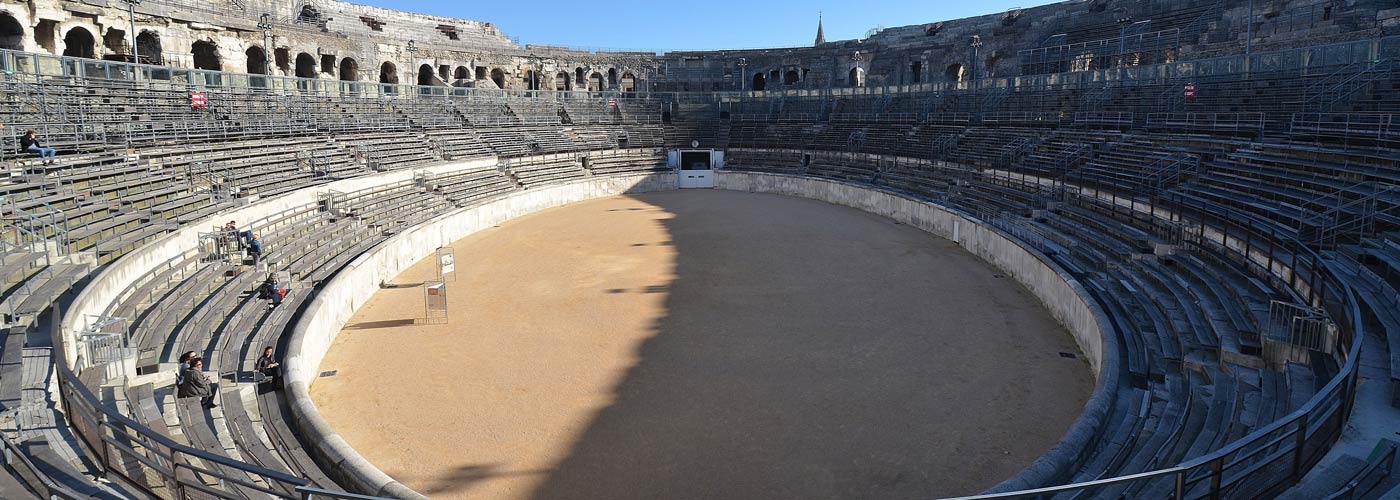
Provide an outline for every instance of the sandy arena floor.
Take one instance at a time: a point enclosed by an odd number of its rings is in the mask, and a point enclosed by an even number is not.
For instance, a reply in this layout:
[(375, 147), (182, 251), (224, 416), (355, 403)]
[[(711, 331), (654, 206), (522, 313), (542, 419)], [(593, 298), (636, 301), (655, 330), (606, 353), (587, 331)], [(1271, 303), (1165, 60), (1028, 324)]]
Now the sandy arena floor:
[[(1070, 337), (1025, 289), (950, 242), (861, 211), (792, 197), (711, 190), (688, 190), (592, 200), (518, 219), (456, 242), (457, 279), (449, 285), (450, 325), (413, 325), (423, 314), (423, 291), (416, 287), (381, 290), (345, 328), (320, 369), (339, 371), (314, 383), (312, 395), (327, 419), (356, 449), (388, 474), (432, 498), (523, 499), (907, 499), (975, 493), (1019, 471), (1056, 443), (1079, 413), (1093, 385), (1086, 363), (1059, 355), (1077, 351)], [(437, 272), (429, 257), (395, 280), (414, 284)]]

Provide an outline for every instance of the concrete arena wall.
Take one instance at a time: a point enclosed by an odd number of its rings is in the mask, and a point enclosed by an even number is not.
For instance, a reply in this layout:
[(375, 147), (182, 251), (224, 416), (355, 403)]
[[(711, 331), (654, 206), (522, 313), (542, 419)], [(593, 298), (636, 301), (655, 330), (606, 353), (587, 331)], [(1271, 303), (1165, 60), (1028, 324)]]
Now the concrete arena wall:
[[(206, 217), (129, 253), (101, 270), (80, 292), (64, 313), (62, 328), (63, 348), (70, 364), (76, 359), (78, 345), (77, 333), (89, 325), (93, 315), (101, 315), (122, 292), (144, 275), (172, 258), (199, 245), (198, 234), (209, 231), (229, 220), (245, 223), (266, 217), (291, 207), (315, 202), (319, 193), (331, 190), (347, 192), (413, 179), (416, 172), (449, 173), (473, 168), (494, 167), (496, 159), (486, 158), (390, 172), (353, 178), (298, 190)], [(268, 248), (275, 248), (277, 241), (267, 241)]]
[(1069, 330), (1096, 375), (1096, 386), (1081, 415), (1058, 444), (1021, 472), (992, 488), (989, 492), (1014, 491), (1062, 483), (1079, 464), (1079, 456), (1098, 440), (1115, 401), (1120, 380), (1119, 349), (1107, 316), (1089, 297), (1086, 289), (1045, 255), (1022, 246), (999, 231), (978, 220), (931, 203), (865, 187), (835, 181), (788, 175), (722, 171), (716, 174), (716, 188), (722, 189), (797, 196), (855, 208), (895, 220), (958, 243), (970, 252), (1012, 276), (1036, 296), (1059, 322)]
[(381, 283), (390, 281), (404, 270), (436, 249), (482, 230), (520, 216), (581, 201), (621, 194), (677, 189), (678, 177), (673, 173), (593, 178), (521, 191), (484, 204), (448, 213), (395, 235), (348, 264), (324, 285), (303, 313), (292, 334), (285, 352), (283, 364), (286, 368), (285, 389), (296, 429), (308, 436), (309, 451), (335, 479), (353, 490), (381, 496), (410, 499), (426, 498), (388, 476), (362, 457), (332, 429), (319, 413), (309, 394), (309, 385), (314, 382), (320, 365), (334, 340), (356, 311), (378, 291)]

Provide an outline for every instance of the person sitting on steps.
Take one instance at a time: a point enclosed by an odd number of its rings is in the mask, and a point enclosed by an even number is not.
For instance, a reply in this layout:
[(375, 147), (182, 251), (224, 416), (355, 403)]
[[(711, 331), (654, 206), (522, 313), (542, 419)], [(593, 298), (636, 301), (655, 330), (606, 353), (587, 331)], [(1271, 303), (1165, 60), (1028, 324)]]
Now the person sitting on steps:
[(28, 130), (21, 139), (21, 150), (40, 155), (44, 165), (50, 165), (56, 160), (56, 150), (48, 147), (44, 147), (37, 138), (37, 133), (33, 130)]
[(211, 385), (208, 378), (203, 372), (203, 359), (197, 356), (189, 360), (189, 365), (185, 370), (182, 381), (177, 388), (177, 397), (182, 398), (199, 397), (204, 408), (214, 408), (218, 406), (214, 401)]
[(267, 346), (256, 362), (255, 369), (266, 377), (265, 381), (274, 385), (278, 380), (280, 369), (280, 364), (276, 362), (273, 356), (274, 351), (272, 346)]

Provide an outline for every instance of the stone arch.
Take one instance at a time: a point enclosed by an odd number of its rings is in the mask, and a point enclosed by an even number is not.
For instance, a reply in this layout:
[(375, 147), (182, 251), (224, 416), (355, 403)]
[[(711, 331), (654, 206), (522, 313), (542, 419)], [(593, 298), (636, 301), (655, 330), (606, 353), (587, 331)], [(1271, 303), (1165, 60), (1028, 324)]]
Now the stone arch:
[(267, 52), (261, 47), (254, 45), (245, 50), (247, 73), (254, 74), (265, 75), (269, 73)]
[(922, 83), (923, 79), (923, 73), (924, 65), (923, 61), (916, 60), (910, 63), (910, 67), (911, 83)]
[(138, 54), (141, 60), (148, 64), (163, 65), (162, 45), (159, 33), (154, 31), (146, 30), (141, 30), (136, 39)]
[(585, 71), (582, 67), (575, 68), (575, 83), (581, 86), (585, 84), (586, 76)]
[(506, 86), (505, 75), (504, 71), (499, 68), (493, 68), (490, 72), (490, 78), (499, 88), (503, 89), (507, 88)]
[(343, 81), (358, 81), (358, 64), (353, 58), (345, 57), (341, 59), (339, 66), (339, 78)]
[(396, 84), (399, 82), (396, 66), (391, 62), (384, 62), (381, 66), (379, 79), (379, 83)]
[(129, 36), (124, 29), (113, 27), (109, 27), (103, 37), (103, 44), (106, 53), (112, 56), (117, 56), (119, 61), (122, 58), (131, 56), (128, 44)]
[(784, 73), (783, 78), (783, 85), (794, 85), (798, 83), (800, 79), (799, 74), (796, 70), (789, 70)]
[(284, 75), (291, 67), (291, 57), (289, 48), (285, 47), (274, 48), (274, 61), (275, 65), (278, 69), (282, 70)]
[(954, 82), (961, 82), (966, 77), (963, 65), (959, 63), (954, 63), (948, 65), (945, 69), (944, 76), (947, 81)]
[(618, 83), (618, 71), (614, 68), (609, 68), (607, 71), (607, 80), (609, 88), (615, 87)]
[(423, 64), (418, 68), (416, 84), (422, 86), (428, 86), (435, 85), (435, 77), (436, 77), (434, 69), (431, 64)]
[(567, 91), (572, 89), (572, 81), (569, 74), (566, 72), (559, 72), (555, 77), (555, 91)]
[(860, 67), (855, 67), (850, 70), (848, 74), (848, 86), (855, 88), (864, 87), (866, 78), (865, 70)]
[(0, 49), (15, 50), (23, 50), (23, 43), (26, 35), (24, 27), (15, 17), (6, 12), (0, 12)]
[(76, 26), (69, 29), (64, 36), (64, 50), (62, 55), (71, 57), (92, 58), (95, 56), (95, 39), (91, 31), (84, 27), (80, 26)]
[(302, 78), (315, 78), (317, 75), (317, 62), (314, 56), (304, 52), (297, 54), (295, 62), (295, 76)]
[(603, 74), (594, 71), (588, 78), (588, 91), (601, 91), (605, 89), (605, 80)]
[(218, 52), (218, 48), (213, 42), (207, 41), (197, 41), (192, 44), (191, 49), (193, 64), (195, 69), (221, 71), (222, 65)]
[(453, 75), (453, 79), (458, 81), (463, 80), (467, 80), (471, 78), (469, 69), (465, 66), (459, 66), (455, 68)]
[(540, 77), (538, 72), (533, 69), (526, 70), (523, 76), (523, 82), (527, 90), (540, 90)]
[(752, 85), (751, 90), (756, 91), (760, 91), (765, 90), (766, 86), (766, 74), (763, 72), (758, 72), (753, 75), (752, 80)]
[(628, 71), (622, 74), (620, 82), (620, 89), (624, 92), (633, 92), (637, 91), (636, 86), (636, 80), (635, 76), (632, 72)]

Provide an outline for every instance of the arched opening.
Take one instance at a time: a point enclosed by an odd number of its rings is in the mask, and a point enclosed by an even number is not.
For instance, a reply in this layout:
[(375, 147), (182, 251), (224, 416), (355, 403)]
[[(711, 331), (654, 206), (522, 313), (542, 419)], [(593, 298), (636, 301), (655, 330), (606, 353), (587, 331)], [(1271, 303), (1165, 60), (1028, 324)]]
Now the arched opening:
[(527, 70), (524, 75), (523, 82), (527, 90), (539, 90), (539, 76), (537, 72), (533, 70)]
[(560, 72), (555, 77), (555, 91), (564, 91), (571, 90), (571, 80), (567, 72)]
[(23, 50), (23, 42), (25, 35), (25, 31), (22, 25), (12, 16), (6, 13), (0, 13), (0, 49), (15, 50)]
[[(979, 68), (982, 73), (979, 77), (982, 78), (992, 78), (996, 76), (996, 67), (1001, 62), (1002, 56), (998, 53), (994, 53), (986, 57), (985, 64)], [(970, 79), (973, 75), (969, 75)]]
[(910, 63), (911, 83), (921, 83), (923, 80), (923, 61), (914, 61)]
[(604, 75), (595, 72), (588, 78), (588, 91), (602, 91), (605, 87)]
[(315, 57), (307, 53), (300, 53), (296, 56), (295, 67), (295, 76), (302, 78), (315, 78), (317, 75), (317, 63)]
[(435, 76), (433, 66), (426, 64), (421, 64), (418, 70), (417, 79), (417, 84), (421, 86), (428, 86), (435, 85)]
[(343, 81), (358, 81), (358, 66), (356, 61), (352, 58), (342, 58), (339, 65), (339, 78)]
[(95, 51), (95, 40), (91, 32), (84, 28), (80, 27), (73, 27), (66, 34), (64, 38), (65, 49), (62, 55), (72, 57), (90, 58), (94, 57)]
[(142, 63), (158, 65), (163, 65), (162, 46), (159, 34), (151, 31), (143, 31), (137, 36), (136, 41), (138, 52), (138, 56)]
[(289, 48), (284, 47), (274, 49), (274, 60), (276, 67), (284, 72), (284, 73), (291, 68), (291, 58)]
[(216, 46), (212, 43), (207, 41), (198, 41), (193, 43), (192, 48), (192, 54), (195, 69), (205, 70), (222, 71), (221, 63)]
[(466, 80), (470, 79), (470, 72), (467, 67), (463, 66), (458, 66), (454, 71), (453, 78), (457, 81)]
[(952, 82), (960, 82), (964, 80), (965, 73), (963, 65), (955, 63), (947, 66), (944, 73), (945, 79)]
[(630, 72), (624, 72), (621, 78), (620, 89), (624, 92), (636, 92), (636, 80), (634, 75)]
[(754, 73), (752, 80), (752, 85), (751, 90), (756, 91), (761, 91), (765, 90), (766, 86), (766, 74), (762, 72)]
[(585, 85), (585, 70), (582, 68), (575, 68), (575, 83), (579, 85)]
[(783, 78), (783, 85), (796, 85), (799, 81), (799, 73), (795, 70), (789, 70), (784, 73)]
[(616, 86), (618, 82), (618, 74), (615, 68), (610, 68), (607, 72), (607, 79), (609, 88)]
[(264, 75), (268, 74), (267, 54), (261, 47), (255, 46), (251, 46), (245, 52), (247, 73), (254, 74)]
[(103, 38), (103, 45), (107, 49), (105, 59), (114, 60), (120, 60), (129, 59), (130, 53), (127, 42), (128, 38), (127, 33), (123, 30), (115, 28), (108, 28)]
[(505, 76), (504, 71), (498, 68), (495, 68), (490, 71), (490, 79), (495, 83), (498, 88), (502, 89), (506, 88)]
[(398, 84), (398, 78), (396, 66), (390, 62), (384, 62), (381, 66), (379, 81), (380, 83), (393, 84)]
[(848, 85), (853, 88), (864, 87), (865, 83), (865, 72), (863, 68), (858, 67), (856, 68), (852, 68), (848, 74)]

